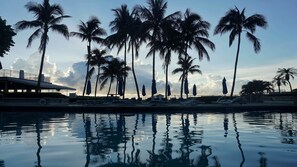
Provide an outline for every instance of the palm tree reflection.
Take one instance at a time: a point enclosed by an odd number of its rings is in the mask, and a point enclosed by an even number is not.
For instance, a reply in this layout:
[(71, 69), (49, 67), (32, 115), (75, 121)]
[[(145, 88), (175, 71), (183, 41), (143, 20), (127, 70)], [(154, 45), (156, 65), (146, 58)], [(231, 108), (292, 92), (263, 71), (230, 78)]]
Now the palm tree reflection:
[(37, 164), (34, 166), (38, 167), (41, 167), (41, 159), (40, 154), (42, 146), (41, 146), (40, 131), (42, 124), (39, 119), (38, 121), (37, 119), (36, 125), (35, 123), (36, 128), (37, 140), (37, 145), (38, 147), (36, 155), (37, 157)]
[(3, 160), (0, 160), (0, 167), (5, 167), (5, 164)]
[(245, 158), (244, 153), (241, 146), (242, 146), (240, 142), (239, 135), (239, 133), (237, 129), (237, 123), (235, 117), (235, 113), (233, 113), (233, 118), (234, 130), (236, 133), (236, 140), (237, 138), (238, 147), (240, 151), (242, 157), (242, 161), (241, 162), (240, 167), (242, 167), (245, 161)]
[(228, 123), (229, 121), (226, 113), (224, 116), (224, 124), (223, 122), (225, 132), (224, 137), (227, 137), (228, 131)]

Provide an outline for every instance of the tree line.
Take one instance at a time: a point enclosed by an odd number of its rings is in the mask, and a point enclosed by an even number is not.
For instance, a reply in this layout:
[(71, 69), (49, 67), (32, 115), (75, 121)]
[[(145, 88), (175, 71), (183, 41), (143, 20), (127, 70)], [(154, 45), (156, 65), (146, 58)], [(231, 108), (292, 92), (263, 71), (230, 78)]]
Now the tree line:
[[(61, 22), (70, 16), (64, 14), (63, 8), (58, 4), (50, 4), (49, 0), (43, 0), (43, 3), (30, 2), (25, 5), (26, 10), (33, 14), (35, 19), (30, 21), (24, 20), (18, 22), (15, 26), (17, 31), (27, 29), (35, 29), (33, 33), (28, 39), (28, 43), (27, 47), (30, 47), (33, 40), (40, 38), (39, 50), (42, 54), (37, 87), (39, 93), (40, 91), (40, 84), (46, 47), (49, 41), (49, 31), (60, 33), (67, 39), (73, 36), (87, 42), (87, 68), (83, 91), (83, 97), (86, 92), (86, 88), (91, 76), (94, 72), (94, 67), (97, 67), (97, 75), (95, 87), (95, 97), (97, 93), (97, 89), (99, 82), (101, 90), (109, 81), (109, 86), (108, 93), (113, 82), (117, 82), (117, 90), (121, 84), (121, 94), (125, 99), (126, 83), (126, 78), (130, 70), (133, 75), (137, 97), (140, 98), (139, 87), (135, 71), (135, 58), (138, 58), (140, 46), (146, 44), (149, 48), (146, 58), (152, 57), (152, 73), (151, 96), (157, 93), (155, 72), (156, 66), (156, 54), (158, 53), (163, 62), (162, 66), (165, 72), (165, 97), (167, 100), (168, 90), (168, 79), (169, 73), (168, 68), (171, 62), (173, 52), (178, 56), (178, 68), (172, 71), (172, 74), (180, 73), (179, 81), (181, 82), (180, 97), (183, 98), (184, 90), (183, 90), (188, 82), (188, 75), (196, 73), (202, 74), (199, 65), (194, 64), (195, 59), (187, 52), (190, 50), (195, 50), (200, 61), (205, 58), (209, 60), (209, 54), (206, 49), (215, 50), (215, 44), (208, 39), (209, 35), (210, 23), (204, 20), (199, 14), (192, 12), (189, 8), (183, 13), (179, 11), (166, 15), (168, 4), (165, 0), (147, 0), (146, 5), (135, 5), (130, 12), (127, 5), (123, 4), (118, 8), (112, 10), (114, 18), (109, 24), (112, 35), (107, 35), (106, 31), (102, 28), (100, 20), (95, 16), (91, 16), (86, 22), (82, 21), (78, 24), (78, 30), (74, 32), (69, 32), (67, 26)], [(260, 40), (255, 35), (256, 27), (267, 28), (267, 22), (264, 16), (260, 14), (254, 14), (250, 16), (245, 16), (245, 9), (240, 10), (236, 7), (227, 11), (220, 19), (214, 30), (213, 35), (229, 33), (229, 47), (237, 40), (237, 48), (232, 86), (230, 96), (233, 97), (237, 71), (237, 67), (243, 33), (252, 44), (255, 52), (258, 53), (261, 48)], [(274, 78), (273, 82), (279, 87), (288, 83), (292, 92), (291, 84), (289, 80), (295, 76), (297, 71), (293, 68), (285, 69), (278, 70), (279, 75)], [(101, 50), (93, 47), (93, 42), (112, 49), (116, 48), (118, 52), (123, 51), (124, 55), (123, 60), (106, 55), (106, 50)], [(132, 60), (131, 68), (127, 66), (127, 56), (129, 52)]]

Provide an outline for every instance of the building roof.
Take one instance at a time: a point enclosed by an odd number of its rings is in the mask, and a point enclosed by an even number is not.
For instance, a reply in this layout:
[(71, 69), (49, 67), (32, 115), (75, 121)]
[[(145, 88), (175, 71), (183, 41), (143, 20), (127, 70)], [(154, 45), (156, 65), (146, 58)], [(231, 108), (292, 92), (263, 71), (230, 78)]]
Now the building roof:
[[(33, 80), (23, 79), (19, 78), (7, 77), (0, 77), (0, 89), (5, 89), (5, 81), (7, 84), (7, 88), (8, 90), (21, 89), (29, 89), (33, 90), (37, 88), (37, 81)], [(53, 84), (49, 82), (41, 82), (40, 84), (40, 88), (44, 90), (58, 90), (56, 91), (65, 90), (76, 90), (76, 89), (69, 87)]]

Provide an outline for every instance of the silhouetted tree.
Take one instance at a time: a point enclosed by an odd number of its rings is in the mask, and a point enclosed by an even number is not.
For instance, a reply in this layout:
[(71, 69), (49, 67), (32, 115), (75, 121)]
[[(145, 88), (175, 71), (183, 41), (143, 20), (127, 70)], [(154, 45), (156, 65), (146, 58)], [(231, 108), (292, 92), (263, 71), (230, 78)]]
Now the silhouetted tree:
[(277, 72), (279, 75), (279, 76), (284, 78), (289, 84), (291, 92), (292, 92), (292, 87), (290, 82), (290, 78), (294, 79), (294, 76), (297, 75), (297, 69), (296, 69), (292, 67), (290, 68), (279, 68)]
[(33, 40), (39, 37), (41, 37), (41, 41), (39, 47), (39, 52), (42, 52), (41, 62), (39, 71), (37, 87), (37, 92), (41, 91), (40, 87), (41, 79), (43, 68), (44, 60), (46, 49), (47, 43), (48, 45), (49, 39), (48, 32), (51, 30), (58, 33), (62, 34), (67, 40), (69, 36), (68, 27), (64, 24), (59, 24), (64, 19), (62, 18), (67, 18), (71, 16), (65, 15), (64, 16), (64, 12), (62, 8), (59, 4), (54, 4), (50, 5), (49, 0), (44, 0), (42, 4), (40, 4), (33, 2), (28, 2), (25, 6), (25, 7), (28, 11), (29, 12), (33, 14), (36, 19), (31, 21), (29, 21), (23, 20), (16, 23), (16, 30), (22, 30), (30, 28), (34, 28), (36, 29), (33, 34), (29, 37), (27, 47), (31, 46)]
[(264, 28), (266, 28), (267, 24), (266, 20), (264, 16), (259, 14), (255, 14), (249, 17), (245, 17), (245, 10), (244, 8), (241, 12), (236, 6), (235, 9), (230, 9), (220, 20), (214, 31), (215, 35), (220, 33), (221, 35), (230, 31), (229, 40), (229, 47), (231, 46), (236, 36), (238, 40), (238, 43), (236, 57), (234, 71), (233, 82), (230, 96), (232, 97), (233, 95), (235, 84), (237, 68), (238, 59), (240, 50), (241, 38), (241, 36), (242, 32), (246, 32), (246, 37), (247, 35), (248, 40), (252, 42), (254, 47), (254, 51), (257, 53), (260, 51), (261, 47), (260, 41), (254, 34), (257, 26)]
[[(11, 25), (6, 25), (6, 20), (3, 20), (0, 16), (0, 57), (4, 57), (4, 53), (5, 54), (10, 51), (10, 47), (14, 46), (13, 36), (17, 35), (16, 34), (12, 28), (11, 29)], [(0, 69), (2, 68), (1, 61), (0, 63), (1, 67)]]
[[(167, 8), (167, 2), (164, 0), (147, 0), (147, 7), (143, 6), (138, 6), (137, 9), (140, 15), (144, 22), (144, 26), (146, 30), (148, 30), (149, 35), (148, 38), (150, 42), (150, 46), (156, 45), (156, 42), (161, 40), (162, 37), (161, 37), (164, 31), (161, 25), (166, 21), (171, 20), (174, 18), (179, 16), (179, 12), (175, 12), (167, 16), (165, 16), (165, 15)], [(154, 81), (156, 80), (155, 75), (155, 51), (152, 47), (150, 52), (147, 56), (147, 57), (152, 55), (153, 57), (152, 80)], [(153, 97), (154, 93), (153, 90), (151, 96)]]
[(272, 83), (277, 85), (278, 87), (279, 93), (281, 93), (280, 90), (280, 86), (282, 85), (286, 85), (287, 82), (282, 76), (278, 75), (274, 77)]
[(106, 54), (106, 50), (103, 50), (96, 49), (92, 50), (92, 56), (90, 61), (90, 65), (93, 66), (97, 66), (97, 75), (95, 87), (95, 98), (97, 94), (97, 88), (99, 80), (100, 75), (100, 71), (101, 65), (105, 64), (106, 62), (106, 60), (104, 56)]
[(242, 90), (241, 90), (240, 94), (244, 95), (259, 94), (263, 94), (265, 90), (266, 91), (269, 92), (273, 91), (273, 86), (270, 82), (259, 80), (253, 80), (242, 86)]
[(98, 18), (94, 16), (93, 16), (89, 18), (89, 19), (86, 23), (82, 22), (78, 25), (78, 32), (71, 32), (70, 35), (73, 36), (80, 38), (83, 41), (87, 41), (87, 55), (88, 53), (87, 60), (87, 71), (86, 75), (85, 80), (83, 91), (83, 96), (85, 95), (86, 87), (88, 79), (88, 74), (90, 65), (91, 53), (91, 42), (93, 41), (99, 44), (101, 43), (101, 44), (103, 43), (103, 39), (100, 36), (106, 35), (106, 33), (104, 29), (100, 27), (101, 22), (100, 22)]
[(179, 56), (179, 59), (177, 63), (180, 67), (177, 68), (172, 71), (172, 74), (176, 74), (181, 72), (182, 73), (179, 79), (179, 81), (182, 81), (181, 86), (181, 90), (180, 95), (182, 99), (183, 91), (183, 79), (187, 79), (189, 73), (192, 74), (197, 73), (202, 74), (201, 70), (199, 68), (201, 67), (198, 65), (193, 65), (193, 63), (195, 59), (193, 59), (189, 56)]
[[(209, 55), (205, 47), (206, 46), (213, 50), (215, 49), (215, 44), (213, 43), (208, 39), (209, 35), (208, 31), (210, 27), (210, 22), (209, 24), (206, 20), (205, 22), (200, 15), (196, 13), (191, 12), (188, 8), (184, 14), (184, 18), (179, 20), (178, 21), (180, 25), (180, 29), (182, 37), (182, 41), (186, 44), (185, 53), (185, 59), (187, 59), (188, 53), (188, 49), (192, 49), (192, 45), (196, 51), (197, 49), (199, 60), (202, 60), (205, 56), (209, 61)], [(185, 78), (183, 78), (187, 75), (183, 74), (181, 80), (181, 97), (182, 99), (183, 86)]]

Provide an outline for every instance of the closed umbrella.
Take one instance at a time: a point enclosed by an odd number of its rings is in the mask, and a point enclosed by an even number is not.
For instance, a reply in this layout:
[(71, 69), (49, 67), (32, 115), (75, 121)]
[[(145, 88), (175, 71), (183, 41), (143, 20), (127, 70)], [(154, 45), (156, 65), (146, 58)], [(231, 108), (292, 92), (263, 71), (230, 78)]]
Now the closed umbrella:
[(88, 95), (92, 94), (91, 93), (91, 84), (90, 80), (88, 80), (86, 93)]
[(196, 96), (197, 94), (197, 89), (195, 83), (193, 86), (193, 96)]
[(223, 90), (222, 91), (225, 96), (228, 92), (226, 82), (226, 80), (224, 76), (222, 83), (222, 88)]
[(170, 85), (167, 85), (167, 95), (170, 96), (171, 94)]
[(146, 96), (145, 85), (143, 85), (142, 90), (142, 96)]
[(187, 96), (189, 94), (188, 83), (187, 77), (185, 80), (184, 87), (184, 92)]
[(123, 94), (123, 84), (121, 79), (119, 80), (118, 81), (118, 93), (121, 97)]
[(151, 89), (153, 95), (157, 93), (156, 85), (156, 81), (154, 80), (152, 80), (152, 88), (151, 86), (152, 91)]

